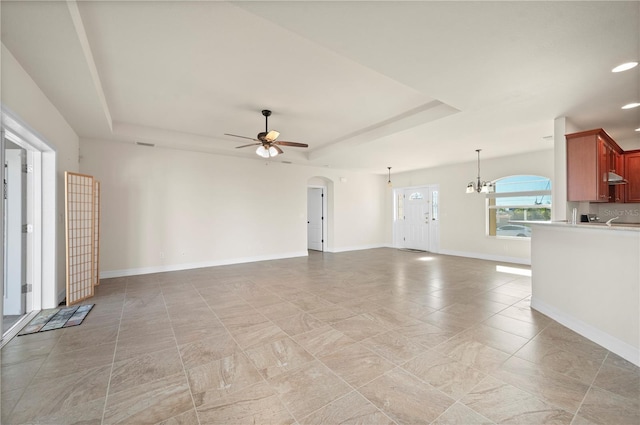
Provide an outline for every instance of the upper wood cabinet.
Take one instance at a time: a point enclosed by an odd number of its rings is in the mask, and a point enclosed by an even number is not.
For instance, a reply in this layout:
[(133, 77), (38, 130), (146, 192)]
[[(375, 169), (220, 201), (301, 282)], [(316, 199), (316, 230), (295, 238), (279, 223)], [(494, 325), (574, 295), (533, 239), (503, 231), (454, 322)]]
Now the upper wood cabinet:
[(625, 171), (625, 177), (628, 182), (625, 186), (626, 192), (625, 191), (626, 198), (626, 202), (640, 202), (640, 150), (626, 151), (624, 155)]
[(602, 129), (596, 129), (566, 135), (567, 147), (567, 201), (610, 202), (624, 202), (624, 189), (618, 189), (616, 185), (609, 185), (609, 172), (621, 173), (620, 169), (624, 164), (621, 158), (623, 151), (611, 137)]
[[(619, 185), (610, 186), (610, 192), (614, 196), (613, 201), (621, 203), (626, 202), (626, 194), (627, 184), (617, 184)], [(625, 165), (625, 154), (619, 154), (615, 153), (615, 173), (621, 176), (626, 176)]]

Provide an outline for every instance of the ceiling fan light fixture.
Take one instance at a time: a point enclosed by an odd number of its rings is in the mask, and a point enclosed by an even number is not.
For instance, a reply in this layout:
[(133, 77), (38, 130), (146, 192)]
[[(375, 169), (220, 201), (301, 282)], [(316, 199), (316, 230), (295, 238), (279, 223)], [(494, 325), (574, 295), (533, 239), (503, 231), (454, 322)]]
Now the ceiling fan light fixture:
[(619, 65), (614, 68), (613, 68), (611, 72), (616, 73), (626, 71), (631, 69), (637, 66), (638, 62), (633, 61), (631, 62), (627, 62)]
[(392, 187), (392, 183), (390, 179), (390, 171), (392, 167), (388, 166), (387, 169), (388, 167), (388, 180), (387, 185), (388, 187)]
[(468, 194), (470, 193), (474, 193), (476, 190), (473, 182), (470, 182), (467, 187), (466, 189), (466, 193)]
[(256, 154), (264, 158), (268, 158), (277, 156), (279, 153), (275, 147), (271, 146), (267, 147), (263, 145), (260, 145), (256, 150)]
[(269, 152), (264, 146), (260, 145), (256, 150), (256, 154), (264, 158), (269, 158), (270, 156)]
[(307, 148), (308, 144), (288, 141), (276, 141), (280, 134), (278, 131), (273, 130), (269, 131), (268, 128), (268, 118), (271, 114), (271, 110), (262, 110), (262, 114), (265, 118), (265, 131), (258, 133), (255, 138), (228, 133), (224, 133), (225, 135), (250, 140), (257, 143), (252, 143), (240, 146), (236, 146), (236, 148), (243, 148), (251, 146), (258, 146), (255, 151), (258, 156), (265, 158), (271, 158), (284, 153), (280, 146), (285, 146)]
[(627, 104), (623, 106), (622, 105), (622, 109), (630, 109), (635, 108), (639, 106), (640, 106), (640, 103), (638, 102), (634, 102), (632, 103)]

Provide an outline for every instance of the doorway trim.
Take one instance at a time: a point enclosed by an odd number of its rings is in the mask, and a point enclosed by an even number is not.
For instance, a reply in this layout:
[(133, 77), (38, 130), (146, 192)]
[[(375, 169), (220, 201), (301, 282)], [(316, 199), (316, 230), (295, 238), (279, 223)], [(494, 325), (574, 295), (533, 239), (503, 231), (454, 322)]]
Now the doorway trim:
[[(4, 106), (0, 106), (1, 130), (4, 137), (27, 151), (28, 166), (32, 168), (32, 172), (28, 176), (28, 183), (30, 187), (27, 214), (28, 224), (32, 225), (32, 231), (29, 249), (30, 265), (27, 275), (31, 281), (32, 289), (31, 304), (27, 309), (27, 313), (10, 332), (2, 336), (0, 347), (10, 340), (21, 328), (20, 324), (25, 323), (42, 308), (51, 308), (57, 306), (56, 278), (56, 152), (39, 134), (16, 116)], [(4, 264), (2, 264), (1, 275), (4, 275)]]
[[(308, 184), (307, 189), (313, 188), (318, 189), (322, 189), (323, 198), (322, 201), (322, 250), (319, 252), (323, 252), (327, 251), (328, 233), (328, 211), (327, 206), (328, 202), (327, 191), (327, 186), (323, 185), (316, 185)], [(308, 189), (307, 191), (307, 206), (308, 204)], [(307, 241), (307, 249), (309, 249), (308, 246), (308, 238)]]

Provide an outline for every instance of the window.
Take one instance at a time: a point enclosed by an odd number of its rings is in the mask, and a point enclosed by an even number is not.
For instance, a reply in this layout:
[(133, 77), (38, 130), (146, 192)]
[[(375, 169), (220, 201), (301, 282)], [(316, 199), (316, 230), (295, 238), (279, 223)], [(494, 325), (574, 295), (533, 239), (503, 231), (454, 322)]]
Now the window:
[(528, 223), (538, 221), (551, 221), (551, 180), (545, 177), (526, 175), (518, 175), (498, 179), (495, 183), (495, 193), (487, 194), (488, 218), (489, 235), (494, 236), (519, 237), (531, 237), (531, 229)]
[(398, 191), (396, 194), (396, 211), (395, 220), (403, 220), (404, 218), (404, 195), (402, 191)]
[(432, 219), (437, 221), (438, 219), (439, 221), (439, 208), (438, 195), (438, 191), (433, 189), (432, 194)]

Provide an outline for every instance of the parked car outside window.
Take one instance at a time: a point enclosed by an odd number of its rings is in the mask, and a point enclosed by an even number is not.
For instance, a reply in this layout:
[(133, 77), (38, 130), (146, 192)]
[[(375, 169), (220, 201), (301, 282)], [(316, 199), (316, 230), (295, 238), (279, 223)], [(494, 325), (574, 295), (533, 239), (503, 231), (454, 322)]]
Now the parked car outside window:
[(526, 226), (522, 225), (512, 225), (511, 224), (507, 225), (501, 226), (496, 229), (496, 236), (505, 236), (526, 237), (531, 237), (532, 232), (530, 228)]

